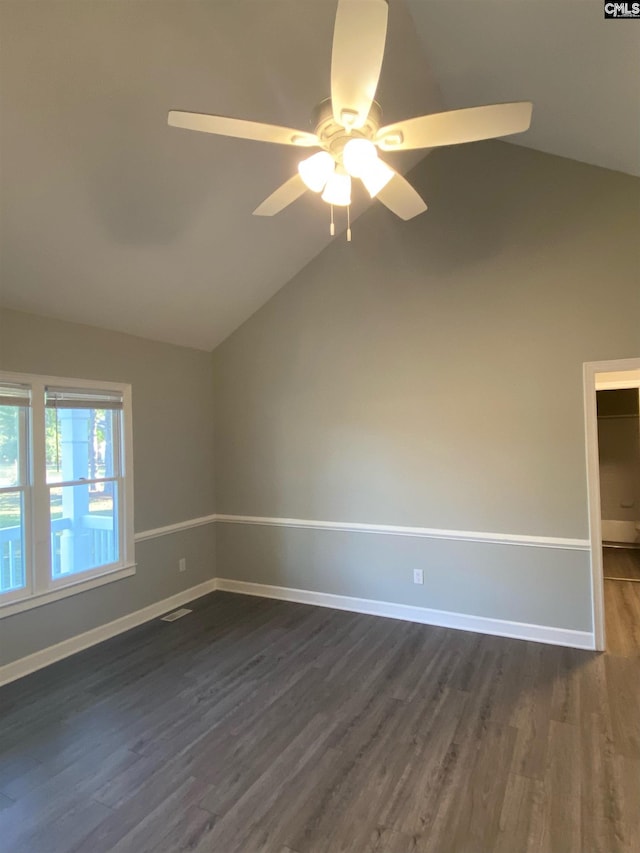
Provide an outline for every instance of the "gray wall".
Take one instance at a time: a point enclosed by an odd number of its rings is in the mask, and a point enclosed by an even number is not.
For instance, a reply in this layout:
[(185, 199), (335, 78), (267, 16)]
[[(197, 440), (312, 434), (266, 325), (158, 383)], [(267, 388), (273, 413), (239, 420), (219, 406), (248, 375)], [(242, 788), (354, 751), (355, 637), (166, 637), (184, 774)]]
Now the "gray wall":
[[(427, 214), (405, 224), (377, 205), (355, 224), (351, 245), (339, 238), (214, 352), (217, 511), (222, 513), (376, 523), (582, 538), (588, 535), (582, 392), (582, 362), (638, 356), (640, 350), (639, 182), (629, 177), (496, 141), (432, 152), (409, 176), (431, 206)], [(304, 535), (311, 545), (324, 534), (286, 530), (254, 532), (252, 552), (244, 528), (225, 529), (219, 528), (218, 575), (333, 592), (416, 603), (454, 611), (581, 629), (591, 628), (588, 553), (561, 551), (498, 546), (431, 543), (410, 550), (400, 539), (373, 538), (385, 555), (369, 562), (359, 534), (341, 534), (342, 547), (312, 561), (298, 545)], [(425, 587), (411, 585), (411, 568), (425, 568)]]
[[(403, 224), (377, 205), (355, 224), (352, 245), (339, 238), (213, 353), (207, 353), (10, 311), (0, 312), (0, 369), (132, 382), (134, 403), (135, 527), (139, 531), (214, 512), (213, 463), (219, 513), (406, 525), (580, 538), (587, 535), (581, 368), (583, 361), (632, 357), (640, 353), (639, 181), (618, 174), (497, 142), (433, 152), (410, 176), (431, 206), (425, 217)], [(585, 630), (591, 627), (588, 554), (575, 551), (223, 524), (200, 528), (136, 545), (136, 576), (0, 621), (0, 663), (7, 662), (138, 609), (214, 575), (425, 606), (471, 614)], [(411, 584), (411, 569), (425, 568), (424, 587)], [(187, 556), (188, 574), (176, 573), (180, 556)]]
[[(89, 327), (6, 310), (0, 313), (0, 369), (5, 370), (132, 383), (133, 405), (135, 528), (138, 532), (210, 514), (214, 511), (212, 424), (213, 410), (210, 354)], [(214, 576), (215, 528), (211, 525), (136, 544), (137, 574), (131, 577), (0, 620), (0, 664), (6, 663), (141, 608)], [(178, 558), (187, 558), (187, 573), (178, 574)]]

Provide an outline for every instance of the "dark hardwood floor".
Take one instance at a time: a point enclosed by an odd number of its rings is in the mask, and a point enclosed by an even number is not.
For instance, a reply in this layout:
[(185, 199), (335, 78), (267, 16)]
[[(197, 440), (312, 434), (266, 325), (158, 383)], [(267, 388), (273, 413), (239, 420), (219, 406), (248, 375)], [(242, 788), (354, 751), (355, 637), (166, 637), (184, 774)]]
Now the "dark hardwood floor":
[[(640, 634), (618, 625), (610, 653), (598, 654), (225, 593), (215, 593), (194, 603), (194, 613), (175, 623), (153, 622), (0, 689), (0, 849), (5, 853), (337, 853), (618, 853), (640, 850)], [(607, 584), (608, 620), (639, 617), (640, 584)], [(611, 586), (632, 588), (625, 603), (610, 595)]]

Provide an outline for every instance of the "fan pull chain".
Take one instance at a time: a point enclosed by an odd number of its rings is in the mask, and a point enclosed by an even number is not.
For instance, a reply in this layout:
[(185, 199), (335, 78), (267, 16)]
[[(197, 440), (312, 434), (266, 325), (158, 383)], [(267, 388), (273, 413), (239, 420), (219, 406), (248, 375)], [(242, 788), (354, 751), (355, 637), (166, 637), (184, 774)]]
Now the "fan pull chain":
[(331, 211), (330, 230), (330, 236), (334, 236), (335, 234), (334, 212), (334, 207), (332, 204), (330, 207)]
[(350, 224), (350, 205), (347, 205), (347, 230), (346, 232), (347, 242), (351, 242), (352, 238), (352, 234)]

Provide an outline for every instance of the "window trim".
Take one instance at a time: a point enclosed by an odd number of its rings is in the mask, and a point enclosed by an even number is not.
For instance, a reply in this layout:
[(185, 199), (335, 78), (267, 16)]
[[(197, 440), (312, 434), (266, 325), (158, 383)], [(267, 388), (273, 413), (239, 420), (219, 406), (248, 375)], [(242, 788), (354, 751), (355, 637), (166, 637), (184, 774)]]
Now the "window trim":
[[(32, 463), (30, 450), (31, 446), (32, 425), (31, 412), (31, 398), (28, 405), (20, 405), (19, 424), (19, 435), (20, 449), (19, 480), (16, 486), (0, 487), (0, 494), (13, 493), (19, 493), (21, 497), (22, 521), (23, 527), (22, 552), (25, 566), (33, 565), (33, 538), (26, 533), (33, 530), (33, 507), (32, 498), (33, 492), (31, 478)], [(33, 595), (33, 574), (25, 572), (25, 586), (2, 594), (0, 600), (6, 606), (10, 605)]]
[[(133, 575), (136, 569), (134, 546), (132, 401), (131, 384), (123, 383), (1, 371), (0, 382), (27, 384), (31, 390), (30, 420), (26, 426), (29, 481), (25, 486), (25, 501), (30, 499), (30, 525), (25, 530), (25, 548), (26, 584), (24, 589), (0, 595), (0, 619), (13, 614), (76, 594)], [(49, 486), (46, 481), (46, 453), (43, 439), (45, 432), (45, 387), (51, 385), (76, 389), (120, 393), (123, 401), (121, 433), (118, 437), (121, 460), (120, 476), (116, 478), (119, 484), (119, 500), (122, 504), (120, 531), (120, 558), (118, 562), (101, 566), (61, 579), (51, 577), (51, 545), (49, 503)]]

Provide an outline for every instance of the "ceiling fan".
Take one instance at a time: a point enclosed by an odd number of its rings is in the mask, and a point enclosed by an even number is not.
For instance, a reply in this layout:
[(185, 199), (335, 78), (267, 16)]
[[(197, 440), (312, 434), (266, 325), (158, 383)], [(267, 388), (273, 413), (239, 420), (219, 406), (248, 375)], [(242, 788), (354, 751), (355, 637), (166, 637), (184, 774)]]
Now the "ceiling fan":
[[(371, 197), (376, 198), (400, 218), (408, 220), (425, 211), (428, 207), (411, 185), (378, 156), (378, 151), (401, 151), (470, 142), (522, 132), (530, 127), (532, 111), (531, 102), (517, 102), (474, 107), (421, 116), (381, 127), (382, 111), (374, 99), (381, 70), (387, 32), (388, 0), (338, 0), (333, 39), (331, 67), (331, 96), (316, 107), (313, 119), (314, 133), (228, 117), (173, 110), (168, 113), (168, 125), (221, 135), (321, 150), (302, 160), (295, 175), (277, 189), (253, 211), (254, 215), (269, 216), (277, 214), (308, 190), (321, 194), (322, 199), (332, 206), (331, 234), (335, 233), (333, 221), (333, 205), (347, 207), (351, 204), (352, 179), (360, 179)], [(347, 240), (352, 236), (348, 227)]]

